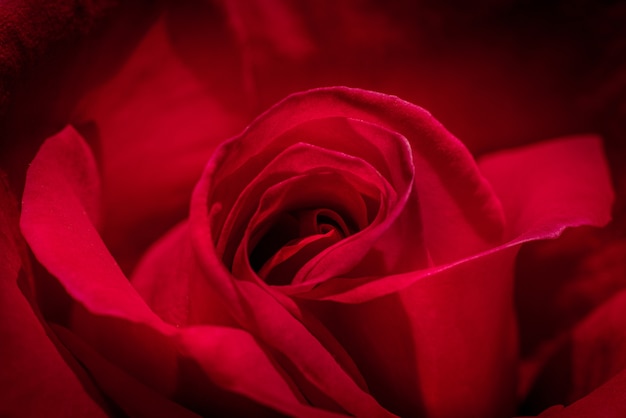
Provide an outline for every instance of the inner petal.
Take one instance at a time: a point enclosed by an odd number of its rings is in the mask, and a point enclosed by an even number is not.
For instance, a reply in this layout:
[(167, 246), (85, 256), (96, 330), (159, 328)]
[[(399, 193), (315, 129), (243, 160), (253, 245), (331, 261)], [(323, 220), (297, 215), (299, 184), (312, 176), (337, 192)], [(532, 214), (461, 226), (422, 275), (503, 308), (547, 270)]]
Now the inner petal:
[[(232, 273), (240, 279), (249, 280), (267, 279), (269, 274), (273, 283), (291, 283), (299, 268), (336, 244), (361, 232), (364, 228), (356, 222), (352, 213), (355, 201), (367, 199), (377, 206), (374, 219), (384, 216), (387, 210), (387, 206), (395, 201), (396, 197), (394, 192), (381, 176), (377, 178), (381, 183), (375, 186), (370, 183), (362, 184), (360, 180), (354, 177), (354, 173), (337, 171), (329, 172), (316, 172), (290, 179), (268, 188), (260, 201), (257, 210), (248, 223), (245, 234), (238, 243), (232, 266)], [(276, 270), (284, 261), (289, 263)], [(274, 277), (280, 272), (281, 279)]]
[(344, 238), (350, 235), (350, 229), (339, 213), (329, 209), (313, 209), (311, 210), (305, 210), (298, 213), (299, 224), (300, 228), (300, 236), (303, 237), (316, 234), (324, 234), (329, 231), (336, 230), (340, 236)]
[[(279, 218), (276, 224), (260, 241), (250, 255), (250, 265), (257, 272), (258, 276), (270, 284), (282, 285), (289, 284), (290, 278), (294, 277), (299, 268), (322, 251), (350, 235), (351, 230), (343, 219), (341, 215), (331, 209), (309, 209), (287, 214)], [(296, 230), (298, 236), (283, 244), (286, 236), (293, 235)], [(262, 264), (261, 269), (257, 267)]]
[(295, 240), (283, 247), (272, 257), (264, 264), (258, 274), (266, 283), (273, 285), (285, 285), (290, 284), (292, 279), (303, 265), (322, 251), (337, 243), (343, 238), (341, 234), (338, 230), (332, 228), (325, 233), (313, 235)]
[[(364, 229), (375, 216), (378, 204), (372, 201), (376, 194), (373, 190), (380, 181), (381, 175), (363, 160), (303, 143), (297, 143), (284, 150), (273, 159), (239, 195), (229, 211), (224, 224), (217, 236), (216, 248), (225, 265), (230, 267), (237, 247), (241, 241), (251, 218), (258, 206), (261, 198), (268, 190), (288, 180), (299, 176), (328, 171), (334, 171), (339, 174), (344, 173), (359, 176), (359, 183), (367, 183), (371, 185), (360, 187), (356, 184), (337, 196), (333, 207), (344, 206), (342, 212), (347, 215), (353, 224), (352, 229)], [(319, 202), (311, 202), (311, 207), (320, 207)], [(282, 244), (295, 237), (290, 235)], [(304, 190), (298, 190), (299, 195)], [(220, 202), (218, 207), (223, 208)], [(291, 229), (285, 226), (285, 230)]]
[[(269, 186), (287, 177), (305, 173), (314, 166), (331, 168), (342, 167), (347, 168), (355, 165), (348, 159), (365, 162), (381, 175), (397, 190), (404, 189), (412, 176), (411, 151), (407, 139), (382, 127), (365, 122), (360, 118), (356, 120), (343, 117), (326, 117), (297, 123), (275, 136), (258, 132), (260, 126), (256, 126), (237, 141), (227, 143), (216, 153), (210, 166), (214, 167), (214, 175), (211, 182), (211, 197), (207, 203), (223, 209), (214, 211), (211, 222), (214, 239), (220, 254), (223, 249), (222, 235), (229, 236), (233, 225), (241, 225), (241, 219), (251, 215), (239, 212), (243, 208), (255, 208), (251, 201), (258, 199), (258, 194), (251, 189), (264, 190)], [(256, 187), (263, 182), (265, 187)], [(233, 193), (234, 189), (243, 193)]]
[[(216, 172), (216, 184), (209, 202), (210, 221), (214, 229), (213, 238), (218, 256), (236, 278), (255, 281), (267, 279), (258, 275), (264, 267), (264, 276), (286, 262), (301, 266), (289, 282), (307, 282), (307, 286), (337, 275), (346, 275), (359, 266), (366, 265), (366, 274), (371, 275), (378, 271), (402, 271), (410, 267), (427, 265), (428, 259), (422, 237), (420, 206), (414, 188), (414, 167), (410, 146), (406, 138), (385, 128), (357, 120), (342, 118), (324, 118), (301, 123), (269, 141), (260, 151), (242, 158), (231, 159)], [(357, 223), (358, 243), (348, 224), (343, 229), (335, 218), (314, 220), (290, 219), (296, 212), (315, 208), (331, 208)], [(334, 229), (344, 237), (330, 245), (327, 237), (320, 237)], [(398, 236), (408, 236), (410, 244), (401, 248), (396, 243)], [(343, 187), (328, 178), (329, 172), (342, 179)], [(226, 155), (243, 157), (239, 147), (233, 149)], [(399, 217), (406, 209), (412, 221), (408, 223)], [(293, 260), (306, 258), (304, 254), (310, 255), (304, 265)], [(312, 235), (320, 235), (319, 239), (302, 240)], [(293, 186), (292, 180), (309, 184)], [(300, 228), (308, 228), (308, 233), (300, 232)], [(295, 246), (280, 253), (281, 248)], [(405, 249), (412, 257), (404, 256)]]

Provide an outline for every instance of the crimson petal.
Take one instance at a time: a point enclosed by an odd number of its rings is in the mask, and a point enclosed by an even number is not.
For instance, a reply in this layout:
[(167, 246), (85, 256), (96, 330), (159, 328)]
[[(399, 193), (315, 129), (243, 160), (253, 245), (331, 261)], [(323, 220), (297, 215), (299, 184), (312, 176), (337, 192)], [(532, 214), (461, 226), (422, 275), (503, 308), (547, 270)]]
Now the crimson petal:
[(2, 373), (0, 373), (0, 415), (9, 416), (94, 417), (106, 417), (108, 409), (96, 388), (88, 383), (86, 374), (82, 372), (79, 363), (66, 358), (67, 354), (50, 339), (48, 332), (31, 306), (24, 293), (31, 293), (27, 283), (23, 292), (20, 288), (20, 274), (28, 277), (26, 282), (31, 281), (29, 264), (20, 256), (24, 249), (18, 226), (17, 202), (10, 192), (4, 178), (0, 177), (0, 309), (1, 313), (0, 318), (0, 359), (2, 359)]
[[(70, 317), (57, 324), (73, 332), (58, 334), (68, 346), (77, 349), (73, 353), (85, 364), (94, 366), (94, 378), (102, 378), (104, 388), (114, 377), (101, 364), (106, 360), (162, 397), (173, 398), (206, 414), (224, 396), (238, 399), (230, 407), (241, 408), (249, 413), (258, 413), (268, 407), (290, 415), (304, 416), (325, 414), (319, 410), (302, 404), (264, 349), (245, 331), (228, 327), (206, 325), (201, 328), (177, 328), (162, 321), (146, 304), (123, 274), (104, 245), (92, 221), (96, 219), (97, 173), (93, 155), (77, 133), (68, 127), (43, 145), (29, 170), (23, 198), (21, 229), (35, 255), (61, 285), (69, 300)], [(113, 390), (110, 394), (128, 412), (134, 410), (132, 393)], [(254, 362), (256, 374), (249, 374), (249, 364), (243, 370), (239, 355)], [(213, 346), (214, 356), (199, 356), (198, 347), (206, 347)], [(222, 355), (221, 347), (229, 347), (229, 356)], [(81, 338), (77, 345), (71, 335)]]

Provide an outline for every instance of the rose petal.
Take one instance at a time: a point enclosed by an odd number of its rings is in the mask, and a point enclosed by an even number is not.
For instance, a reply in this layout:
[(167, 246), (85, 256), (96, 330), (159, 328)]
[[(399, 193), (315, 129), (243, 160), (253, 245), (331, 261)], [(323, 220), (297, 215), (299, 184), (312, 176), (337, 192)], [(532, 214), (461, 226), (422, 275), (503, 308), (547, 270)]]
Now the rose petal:
[[(119, 318), (130, 323), (144, 323), (162, 332), (167, 332), (166, 328), (134, 290), (105, 247), (89, 216), (88, 207), (94, 207), (98, 194), (98, 178), (94, 159), (88, 147), (74, 129), (68, 127), (44, 143), (28, 171), (26, 187), (24, 191), (21, 224), (22, 231), (34, 254), (46, 269), (56, 278), (75, 302), (86, 307), (94, 314), (106, 317)], [(175, 383), (175, 359), (171, 347), (160, 345), (158, 350), (150, 350), (149, 357), (143, 354), (143, 363), (153, 362), (160, 365), (158, 369), (148, 369), (153, 385), (166, 392), (171, 392)], [(115, 333), (110, 330), (85, 327), (96, 340), (100, 332)], [(132, 326), (125, 333), (130, 338), (126, 344), (135, 339), (141, 345), (143, 336), (137, 335), (132, 338)], [(125, 362), (142, 358), (136, 355)], [(101, 349), (111, 348), (102, 345)]]
[(115, 399), (118, 407), (130, 416), (169, 417), (196, 418), (200, 416), (169, 400), (138, 381), (131, 376), (103, 358), (92, 348), (81, 339), (65, 328), (52, 323), (52, 328), (74, 355), (78, 357), (98, 383), (101, 388), (110, 398)]
[[(370, 389), (383, 406), (401, 416), (420, 414), (439, 417), (458, 416), (505, 416), (513, 412), (516, 362), (516, 349), (515, 324), (511, 301), (513, 264), (516, 247), (481, 257), (477, 257), (416, 281), (405, 289), (395, 289), (393, 279), (388, 283), (384, 277), (377, 280), (380, 296), (361, 299), (356, 291), (340, 303), (317, 300), (296, 301), (303, 311), (310, 312), (328, 327), (352, 357), (366, 380)], [(389, 284), (393, 291), (385, 293), (384, 284)]]
[[(318, 197), (324, 201), (317, 203), (327, 205), (339, 211), (359, 227), (366, 228), (370, 214), (361, 194), (374, 199), (377, 194), (375, 187), (391, 189), (377, 171), (360, 159), (352, 158), (308, 144), (299, 143), (289, 147), (278, 155), (256, 176), (250, 180), (250, 184), (238, 195), (237, 199), (229, 210), (220, 209), (228, 215), (220, 225), (221, 216), (215, 217), (213, 224), (218, 232), (217, 251), (224, 259), (226, 265), (230, 265), (233, 255), (222, 255), (228, 242), (249, 242), (243, 237), (244, 233), (252, 233), (250, 219), (258, 208), (260, 199), (271, 189), (284, 182), (293, 181), (293, 177), (300, 177), (309, 172), (318, 174), (321, 169), (327, 172), (332, 166), (339, 173), (347, 173), (341, 178), (354, 177), (364, 181), (359, 182), (349, 181), (352, 187), (343, 192), (345, 197), (327, 185), (325, 195)], [(221, 208), (229, 203), (219, 202)], [(226, 180), (223, 184), (234, 187)], [(275, 200), (275, 204), (282, 204), (280, 200)], [(350, 174), (351, 170), (355, 172), (357, 176)], [(296, 205), (288, 210), (298, 209)], [(324, 183), (318, 186), (324, 188)], [(234, 247), (230, 250), (234, 254)]]
[[(148, 252), (141, 262), (133, 279), (133, 285), (138, 286), (140, 293), (148, 296), (148, 302), (158, 307), (163, 307), (167, 317), (169, 310), (173, 308), (175, 313), (181, 310), (191, 312), (189, 323), (228, 323), (231, 319), (230, 314), (232, 307), (223, 303), (218, 297), (213, 302), (207, 300), (211, 297), (211, 289), (200, 286), (206, 283), (206, 279), (203, 275), (199, 275), (199, 266), (195, 256), (189, 256), (185, 248), (191, 244), (189, 238), (188, 225), (182, 224), (156, 243)], [(361, 387), (366, 387), (364, 381), (350, 358), (332, 336), (311, 317), (307, 321), (307, 326), (317, 337), (324, 341), (324, 346), (329, 348), (342, 367), (349, 372)], [(171, 290), (178, 285), (185, 288), (182, 293), (175, 292)], [(190, 290), (185, 283), (197, 286)], [(284, 304), (289, 304), (289, 300), (283, 300)], [(291, 301), (290, 308), (296, 309)]]
[[(604, 226), (610, 218), (613, 194), (600, 139), (592, 134), (554, 140), (520, 149), (495, 154), (480, 162), (481, 168), (490, 179), (501, 198), (509, 219), (507, 235), (516, 237), (514, 242), (526, 242), (534, 239), (555, 238), (568, 226), (592, 225)], [(520, 259), (519, 276), (516, 288), (516, 303), (520, 319), (523, 355), (533, 357), (523, 365), (520, 393), (523, 397), (538, 369), (558, 341), (545, 341), (555, 336), (555, 326), (566, 329), (583, 316), (590, 303), (583, 302), (586, 298), (598, 300), (606, 290), (596, 285), (580, 289), (587, 281), (570, 274), (584, 253), (590, 253), (597, 244), (600, 231), (586, 230), (574, 230), (558, 242), (542, 244), (525, 249), (542, 248), (553, 252), (563, 244), (567, 246), (560, 259), (540, 256), (529, 262), (527, 257)], [(532, 166), (534, 171), (522, 173), (523, 167)], [(548, 300), (549, 306), (540, 308)], [(584, 297), (576, 297), (582, 291)]]
[[(243, 279), (247, 277), (245, 272), (248, 268), (248, 257), (254, 254), (255, 247), (261, 247), (267, 244), (261, 240), (266, 233), (271, 233), (270, 229), (275, 222), (277, 215), (295, 209), (313, 207), (320, 207), (341, 209), (350, 205), (344, 200), (352, 194), (342, 190), (350, 188), (355, 180), (346, 178), (352, 173), (338, 171), (293, 177), (269, 188), (261, 198), (257, 211), (250, 220), (249, 227), (244, 236), (235, 258), (232, 271), (235, 277)], [(328, 271), (346, 271), (361, 261), (364, 254), (370, 249), (375, 238), (380, 235), (381, 228), (375, 228), (386, 220), (387, 208), (388, 203), (381, 200), (386, 199), (395, 200), (395, 194), (384, 181), (381, 187), (380, 208), (376, 217), (370, 227), (343, 240), (331, 248), (327, 248), (320, 256), (307, 261), (304, 265), (289, 282), (299, 282), (307, 280), (305, 274), (325, 257), (328, 258), (329, 253), (343, 250), (343, 260), (340, 253), (335, 259), (336, 263), (326, 266)], [(416, 253), (418, 257), (423, 253), (418, 236)], [(314, 277), (306, 283), (312, 283), (325, 279), (325, 277)], [(379, 229), (373, 233), (367, 234), (372, 229)], [(350, 249), (356, 253), (346, 255)], [(364, 241), (361, 245), (361, 237)]]
[(336, 231), (338, 230), (331, 230), (324, 233), (320, 233), (302, 238), (293, 243), (289, 243), (283, 247), (263, 265), (258, 274), (261, 278), (269, 284), (289, 284), (284, 280), (287, 278), (295, 277), (300, 268), (323, 251), (340, 241), (344, 237)]
[(626, 241), (621, 239), (619, 215), (613, 210), (614, 220), (606, 228), (582, 227), (567, 230), (558, 239), (531, 243), (524, 245), (516, 263), (516, 305), (520, 330), (522, 363), (519, 396), (524, 398), (537, 373), (568, 332), (578, 323), (622, 289), (626, 284), (623, 279), (626, 266)]
[(318, 392), (325, 397), (325, 402), (329, 400), (333, 401), (346, 412), (358, 415), (388, 415), (371, 396), (358, 387), (354, 381), (339, 365), (336, 360), (304, 326), (278, 303), (275, 298), (257, 283), (238, 280), (231, 276), (217, 257), (210, 234), (209, 220), (206, 213), (207, 191), (205, 184), (209, 179), (204, 177), (195, 190), (190, 219), (192, 230), (192, 237), (197, 258), (200, 263), (206, 278), (220, 294), (234, 316), (242, 325), (265, 343), (275, 349), (281, 354), (295, 381), (300, 383), (301, 390), (309, 389), (307, 395), (312, 396)]
[[(338, 414), (308, 405), (305, 399), (301, 399), (302, 403), (294, 402), (295, 398), (288, 396), (292, 391), (276, 370), (275, 362), (268, 361), (266, 353), (258, 348), (253, 337), (245, 331), (228, 328), (212, 327), (191, 327), (180, 335), (179, 342), (184, 348), (182, 352), (195, 360), (205, 373), (216, 382), (236, 393), (249, 393), (252, 388), (256, 388), (253, 399), (262, 404), (273, 406), (280, 412), (292, 416), (315, 417), (336, 417), (345, 415)], [(226, 399), (223, 403), (225, 411), (233, 410), (237, 412), (237, 405)], [(214, 402), (219, 404), (219, 398), (215, 397)]]
[(204, 280), (198, 267), (191, 245), (188, 223), (183, 222), (169, 232), (152, 246), (140, 261), (131, 278), (131, 282), (138, 292), (160, 318), (169, 323), (178, 326), (205, 323), (220, 324), (224, 325), (234, 323), (229, 315), (229, 310)]
[[(287, 126), (284, 132), (274, 138), (260, 138), (258, 129), (252, 127), (234, 140), (223, 145), (225, 158), (216, 158), (220, 163), (219, 170), (215, 171), (214, 181), (213, 200), (221, 202), (223, 207), (232, 207), (237, 197), (231, 190), (243, 190), (265, 172), (272, 161), (286, 149), (301, 143), (323, 149), (336, 154), (333, 162), (325, 162), (334, 168), (338, 162), (350, 156), (355, 159), (360, 159), (373, 167), (391, 184), (400, 189), (410, 181), (412, 173), (410, 159), (410, 151), (405, 139), (401, 138), (398, 134), (360, 120), (353, 120), (343, 117), (325, 117), (317, 119), (314, 113), (312, 121), (305, 118), (292, 126)], [(291, 161), (291, 171), (297, 172), (312, 165), (313, 161), (306, 161), (308, 157), (304, 154), (298, 158), (301, 162)], [(299, 109), (297, 107), (291, 110), (283, 109), (278, 112), (290, 113)], [(219, 217), (215, 224), (215, 228), (225, 222)]]
[[(265, 349), (245, 331), (233, 328), (209, 325), (196, 328), (186, 327), (178, 329), (169, 326), (164, 333), (140, 323), (132, 323), (123, 319), (92, 315), (80, 308), (75, 310), (72, 327), (81, 338), (92, 347), (92, 351), (81, 349), (79, 344), (75, 353), (86, 366), (93, 364), (104, 386), (115, 380), (118, 369), (101, 368), (99, 355), (132, 377), (121, 379), (130, 386), (126, 391), (113, 390), (108, 392), (122, 407), (141, 410), (142, 405), (134, 405), (142, 401), (131, 390), (136, 387), (135, 378), (160, 396), (170, 399), (203, 415), (220, 410), (224, 413), (256, 415), (270, 408), (289, 415), (300, 416), (323, 414), (324, 411), (304, 405), (296, 395), (297, 389), (290, 385), (284, 374), (268, 356)], [(156, 385), (155, 379), (161, 379), (173, 360), (175, 371), (174, 379), (170, 383), (176, 386), (163, 388)], [(148, 396), (152, 395), (140, 385), (137, 389)], [(71, 339), (65, 343), (72, 347), (77, 344)]]
[[(255, 246), (261, 245), (258, 229), (268, 230), (278, 214), (309, 207), (330, 207), (343, 213), (349, 218), (357, 218), (353, 203), (363, 199), (352, 195), (357, 192), (380, 201), (380, 209), (369, 225), (330, 248), (314, 260), (302, 267), (292, 281), (307, 283), (304, 287), (308, 288), (330, 277), (339, 275), (360, 270), (373, 274), (377, 271), (384, 273), (422, 268), (428, 265), (428, 256), (421, 238), (421, 221), (412, 188), (412, 174), (410, 168), (403, 167), (411, 162), (395, 157), (399, 152), (390, 145), (396, 138), (400, 149), (406, 140), (369, 125), (368, 132), (382, 143), (385, 135), (389, 135), (387, 146), (393, 150), (387, 153), (391, 165), (404, 175), (395, 174), (391, 185), (375, 170), (361, 159), (309, 145), (295, 144), (271, 161), (242, 193), (235, 204), (235, 213), (240, 213), (241, 206), (251, 212), (258, 204), (257, 213), (250, 218), (232, 219), (232, 213), (227, 219), (227, 239), (241, 244), (231, 272), (238, 278), (246, 277), (247, 259)], [(249, 189), (257, 190), (255, 196), (263, 192), (260, 205), (249, 198), (240, 206), (243, 196), (250, 196)], [(277, 182), (290, 172), (294, 176), (270, 187), (266, 185), (265, 177)], [(240, 231), (247, 228), (242, 238), (228, 227), (233, 224), (238, 225)], [(381, 198), (377, 198), (367, 188), (380, 189)], [(219, 214), (211, 217), (212, 225), (218, 224)], [(310, 134), (305, 137), (312, 142), (316, 142)], [(312, 173), (305, 176), (298, 174), (307, 171)], [(360, 126), (361, 132), (366, 132), (366, 126)], [(221, 240), (216, 249), (220, 255)], [(220, 201), (220, 211), (226, 212)], [(410, 252), (412, 257), (405, 257), (405, 252)], [(220, 238), (224, 237), (225, 231), (221, 230)], [(230, 263), (228, 258), (224, 261), (228, 267)], [(383, 167), (387, 173), (392, 168)], [(292, 293), (296, 289), (284, 289)]]
[(495, 153), (480, 159), (480, 169), (489, 180), (499, 197), (505, 210), (507, 221), (507, 237), (517, 242), (556, 237), (567, 227), (584, 225), (603, 226), (609, 222), (614, 195), (609, 176), (607, 163), (603, 153), (601, 139), (595, 136), (578, 136), (547, 141), (522, 148)]
[[(178, 329), (165, 323), (152, 312), (124, 276), (107, 250), (94, 227), (86, 209), (93, 200), (91, 193), (97, 178), (94, 160), (87, 146), (72, 128), (67, 128), (44, 144), (30, 168), (24, 193), (21, 223), (23, 233), (38, 259), (54, 276), (70, 299), (71, 316), (64, 324), (95, 351), (81, 350), (76, 353), (85, 364), (101, 364), (90, 355), (97, 354), (164, 397), (184, 396), (184, 403), (206, 412), (223, 396), (240, 395), (253, 401), (234, 403), (243, 408), (265, 405), (289, 415), (304, 416), (321, 412), (301, 404), (274, 363), (256, 341), (242, 330), (213, 326), (205, 326), (201, 332), (190, 329)], [(229, 357), (221, 356), (218, 349), (213, 356), (197, 357), (197, 344), (207, 347), (209, 341), (215, 348), (237, 346), (237, 350)], [(249, 366), (243, 369), (236, 353), (257, 363), (255, 370), (260, 374), (248, 374)], [(114, 379), (107, 371), (100, 368), (102, 379)], [(125, 392), (116, 391), (110, 395), (129, 396)], [(191, 364), (180, 365), (187, 357)], [(127, 399), (120, 399), (122, 405), (129, 404)]]
[(70, 294), (88, 306), (102, 310), (97, 313), (127, 318), (154, 324), (158, 322), (143, 300), (138, 296), (102, 242), (94, 224), (99, 206), (99, 180), (93, 155), (78, 133), (72, 127), (68, 127), (44, 143), (32, 164), (27, 175), (27, 184), (24, 191), (21, 221), (22, 232), (39, 261), (55, 276), (60, 279)]
[(0, 415), (17, 417), (24, 416), (82, 417), (87, 416), (106, 417), (108, 408), (97, 390), (89, 381), (81, 366), (56, 346), (30, 305), (19, 285), (25, 285), (23, 278), (19, 279), (20, 275), (30, 276), (30, 269), (21, 257), (24, 251), (22, 239), (19, 233), (17, 203), (11, 194), (2, 172), (0, 172), (0, 338), (0, 359), (2, 359), (2, 373), (0, 373)]
[[(111, 397), (126, 411), (154, 411), (154, 407), (161, 405), (163, 413), (175, 411), (181, 407), (171, 404), (170, 400), (177, 402), (204, 416), (213, 413), (251, 416), (268, 415), (268, 407), (291, 416), (335, 416), (330, 413), (301, 403), (293, 396), (292, 389), (267, 355), (247, 332), (237, 329), (216, 326), (186, 327), (166, 336), (139, 324), (130, 324), (108, 317), (94, 317), (82, 311), (73, 326), (82, 337), (78, 338), (68, 331), (62, 331), (59, 335), (85, 365), (89, 367), (94, 376)], [(136, 357), (142, 355), (147, 356), (148, 351), (165, 347), (176, 352), (176, 389), (171, 393), (163, 393), (144, 377), (146, 373), (136, 369), (151, 367), (159, 369), (158, 361), (150, 365), (150, 360)], [(125, 328), (133, 332), (124, 335)], [(118, 344), (120, 339), (124, 341), (125, 345)], [(161, 354), (161, 359), (168, 360)], [(154, 405), (143, 405), (147, 402)]]

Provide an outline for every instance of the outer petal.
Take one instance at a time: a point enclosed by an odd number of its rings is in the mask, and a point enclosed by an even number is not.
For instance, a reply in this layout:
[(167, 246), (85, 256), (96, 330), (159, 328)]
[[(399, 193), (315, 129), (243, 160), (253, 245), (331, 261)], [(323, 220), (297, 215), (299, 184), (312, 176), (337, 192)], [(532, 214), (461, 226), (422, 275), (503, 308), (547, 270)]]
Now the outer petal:
[(125, 371), (120, 369), (118, 365), (106, 360), (80, 338), (64, 327), (52, 323), (52, 329), (74, 356), (80, 360), (84, 367), (88, 369), (90, 374), (107, 396), (115, 401), (120, 409), (130, 416), (141, 416), (155, 418), (165, 418), (174, 416), (184, 418), (196, 418), (200, 416), (166, 398), (134, 378)]
[(68, 356), (64, 349), (55, 346), (55, 337), (47, 335), (48, 331), (33, 310), (23, 292), (29, 293), (30, 269), (22, 257), (25, 249), (18, 228), (17, 202), (10, 193), (4, 177), (0, 177), (0, 342), (0, 369), (0, 415), (15, 417), (45, 416), (62, 417), (106, 417), (108, 408), (96, 389), (89, 381), (87, 376), (76, 361)]
[(603, 226), (609, 222), (614, 195), (606, 161), (602, 147), (601, 139), (595, 136), (579, 136), (554, 140), (537, 144), (520, 149), (510, 150), (492, 154), (480, 160), (480, 169), (493, 186), (501, 201), (506, 213), (509, 239), (521, 242), (534, 239), (553, 238), (560, 234), (565, 227), (586, 225)]
[[(353, 358), (371, 390), (381, 404), (400, 416), (421, 415), (432, 417), (497, 417), (510, 415), (513, 411), (517, 345), (512, 304), (513, 262), (517, 248), (509, 249), (474, 258), (415, 280), (410, 286), (402, 289), (394, 289), (394, 277), (377, 279), (380, 296), (346, 293), (339, 304), (333, 301), (311, 300), (297, 302), (305, 312), (311, 312), (325, 324)], [(391, 289), (384, 289), (386, 282)]]
[[(615, 234), (616, 222), (611, 229), (578, 228), (569, 231), (559, 240), (532, 244), (524, 248), (518, 261), (516, 291), (515, 296), (520, 325), (522, 357), (533, 356), (524, 364), (520, 389), (522, 397), (540, 365), (554, 347), (553, 338), (571, 327), (621, 287), (624, 244), (619, 240), (610, 240)], [(500, 194), (505, 208), (511, 220), (508, 233), (522, 239), (534, 236), (538, 238), (557, 236), (564, 225), (588, 225), (601, 226), (607, 222), (613, 196), (599, 137), (584, 135), (551, 141), (514, 152), (514, 150), (487, 157), (481, 166)], [(533, 171), (523, 172), (521, 167), (532, 165)], [(514, 187), (505, 187), (508, 182)]]
[[(269, 408), (289, 415), (304, 416), (325, 413), (302, 404), (264, 349), (248, 334), (242, 330), (208, 325), (200, 330), (175, 327), (165, 323), (151, 311), (122, 273), (102, 242), (90, 218), (95, 218), (90, 209), (97, 180), (93, 158), (88, 148), (72, 128), (68, 128), (44, 144), (29, 171), (24, 197), (21, 224), (24, 235), (38, 259), (55, 276), (50, 280), (62, 286), (58, 303), (64, 303), (70, 314), (67, 319), (54, 314), (54, 321), (71, 331), (58, 334), (83, 364), (93, 371), (93, 376), (105, 388), (110, 387), (119, 372), (129, 374), (119, 382), (128, 390), (111, 389), (108, 393), (128, 413), (143, 409), (136, 403), (154, 396), (172, 399), (203, 414), (222, 408), (226, 411), (251, 414), (267, 413)], [(211, 348), (212, 355), (203, 356), (198, 347)], [(141, 393), (140, 400), (131, 395), (133, 387)], [(255, 368), (241, 361), (238, 356), (254, 362)], [(219, 351), (235, 345), (234, 352)], [(37, 277), (39, 285), (46, 277)], [(107, 361), (116, 367), (104, 367)], [(220, 404), (222, 398), (233, 401)], [(47, 295), (43, 294), (39, 297), (45, 300)]]

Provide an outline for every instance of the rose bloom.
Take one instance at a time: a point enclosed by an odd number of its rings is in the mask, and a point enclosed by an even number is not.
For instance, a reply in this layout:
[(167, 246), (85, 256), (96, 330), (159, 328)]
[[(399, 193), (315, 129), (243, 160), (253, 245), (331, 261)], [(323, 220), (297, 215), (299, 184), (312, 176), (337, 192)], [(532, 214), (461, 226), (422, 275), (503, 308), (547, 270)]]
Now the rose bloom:
[(461, 4), (350, 2), (275, 2), (55, 2), (46, 8), (29, 1), (10, 2), (2, 11), (2, 169), (0, 196), (0, 379), (2, 416), (372, 416), (495, 417), (539, 415), (546, 417), (624, 416), (626, 412), (625, 335), (623, 193), (620, 137), (624, 132), (618, 92), (624, 81), (618, 62), (624, 7), (534, 5), (514, 2)]

